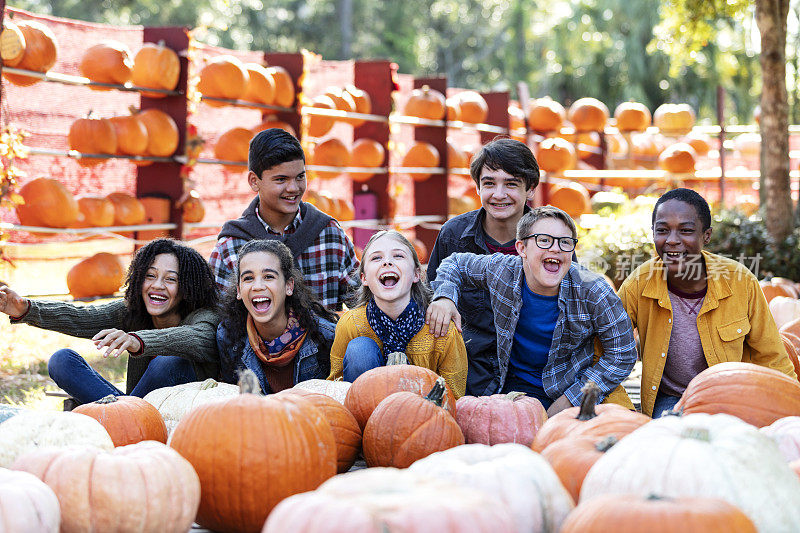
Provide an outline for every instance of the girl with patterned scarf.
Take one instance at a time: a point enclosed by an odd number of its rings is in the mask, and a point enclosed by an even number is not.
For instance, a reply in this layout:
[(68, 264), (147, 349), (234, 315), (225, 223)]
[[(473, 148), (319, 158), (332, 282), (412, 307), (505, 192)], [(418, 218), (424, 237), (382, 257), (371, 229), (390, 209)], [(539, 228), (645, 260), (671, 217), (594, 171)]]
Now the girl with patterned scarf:
[(386, 365), (388, 355), (398, 351), (404, 353), (411, 364), (427, 368), (442, 376), (457, 399), (465, 393), (467, 366), (466, 350), (461, 333), (451, 327), (446, 337), (434, 337), (425, 323), (425, 313), (432, 295), (415, 249), (405, 236), (393, 230), (375, 233), (364, 248), (359, 272), (362, 284), (355, 299), (355, 307), (344, 313), (338, 323), (331, 351), (331, 372), (328, 379), (342, 378), (351, 382), (367, 370)]
[(330, 369), (330, 348), (335, 329), (336, 316), (317, 302), (303, 281), (302, 274), (296, 268), (289, 248), (278, 240), (254, 240), (243, 246), (239, 254), (234, 280), (223, 299), (221, 314), (223, 318), (217, 329), (217, 343), (220, 355), (221, 381), (236, 383), (239, 372), (248, 368), (255, 373), (265, 394), (274, 393), (291, 387), (303, 380), (325, 378)]

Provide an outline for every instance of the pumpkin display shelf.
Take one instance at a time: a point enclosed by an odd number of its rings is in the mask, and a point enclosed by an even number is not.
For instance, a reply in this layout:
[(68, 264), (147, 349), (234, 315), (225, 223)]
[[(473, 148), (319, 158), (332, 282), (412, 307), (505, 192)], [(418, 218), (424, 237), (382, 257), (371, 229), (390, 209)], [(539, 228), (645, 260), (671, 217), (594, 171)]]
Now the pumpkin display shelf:
[(142, 92), (157, 93), (166, 96), (174, 96), (183, 95), (183, 92), (179, 91), (135, 86), (129, 82), (124, 84), (116, 84), (97, 82), (92, 81), (87, 77), (50, 72), (41, 72), (9, 67), (3, 67), (3, 73), (15, 74), (40, 79), (44, 81), (72, 85), (112, 89), (127, 92)]
[(237, 107), (242, 107), (253, 108), (283, 112), (295, 113), (296, 109), (295, 108), (279, 106), (270, 104), (266, 104), (250, 101), (235, 99), (231, 99), (202, 95), (201, 100), (221, 103)]

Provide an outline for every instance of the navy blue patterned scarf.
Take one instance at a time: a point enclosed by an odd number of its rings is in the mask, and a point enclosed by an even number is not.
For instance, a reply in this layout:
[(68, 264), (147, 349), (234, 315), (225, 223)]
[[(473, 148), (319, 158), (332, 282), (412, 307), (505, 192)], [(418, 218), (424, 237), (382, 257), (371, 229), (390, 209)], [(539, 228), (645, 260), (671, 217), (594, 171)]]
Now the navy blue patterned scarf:
[(409, 341), (421, 330), (425, 323), (425, 317), (418, 305), (412, 298), (407, 306), (397, 319), (393, 320), (380, 309), (372, 298), (367, 304), (366, 315), (369, 324), (382, 343), (384, 356), (394, 352), (405, 352)]

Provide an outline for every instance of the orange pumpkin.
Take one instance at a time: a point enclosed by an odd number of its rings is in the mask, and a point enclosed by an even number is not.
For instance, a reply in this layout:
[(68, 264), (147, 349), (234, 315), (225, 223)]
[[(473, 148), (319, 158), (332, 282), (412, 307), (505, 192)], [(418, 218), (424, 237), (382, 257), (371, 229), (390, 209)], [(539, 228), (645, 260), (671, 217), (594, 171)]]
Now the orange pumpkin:
[(508, 106), (509, 124), (509, 134), (512, 139), (518, 140), (521, 142), (526, 142), (527, 127), (525, 121), (525, 116), (524, 112), (517, 102), (513, 102)]
[(280, 501), (294, 494), (314, 490), (325, 480), (335, 475), (337, 467), (336, 443), (329, 423), (322, 412), (308, 401), (297, 395), (281, 398), (260, 396), (260, 384), (251, 371), (246, 371), (240, 382), (242, 395), (197, 406), (180, 421), (172, 434), (170, 445), (192, 464), (200, 479), (201, 499), (195, 522), (202, 526), (215, 531), (260, 531), (268, 515)]
[(272, 105), (275, 100), (276, 85), (272, 73), (265, 67), (256, 63), (245, 63), (244, 66), (248, 74), (248, 80), (244, 92), (241, 96), (242, 100), (268, 105)]
[(441, 120), (445, 115), (445, 96), (440, 92), (425, 85), (423, 87), (412, 90), (411, 94), (404, 107), (403, 114), (407, 116), (431, 120)]
[[(91, 47), (85, 51), (79, 65), (79, 69), (82, 75), (94, 82), (114, 84), (124, 84), (131, 81), (134, 64), (129, 47), (123, 43), (115, 41), (106, 41)], [(110, 90), (110, 88), (96, 87), (89, 87), (96, 90)]]
[(337, 455), (337, 473), (347, 472), (354, 464), (361, 450), (362, 438), (362, 431), (354, 417), (345, 406), (330, 396), (296, 388), (281, 391), (277, 397), (293, 394), (299, 395), (322, 411), (331, 428), (336, 443)]
[[(409, 391), (421, 395), (432, 388), (439, 376), (431, 370), (413, 365), (389, 365), (372, 369), (364, 373), (355, 380), (347, 393), (344, 405), (352, 412), (362, 429), (363, 429), (374, 410), (381, 401), (393, 393), (403, 391)], [(444, 405), (446, 410), (454, 417), (456, 413), (456, 402), (448, 388), (448, 394)]]
[[(314, 147), (312, 159), (312, 164), (320, 166), (341, 167), (348, 167), (350, 160), (350, 152), (346, 145), (337, 138), (330, 138)], [(342, 172), (336, 171), (323, 171), (315, 170), (313, 174), (322, 179), (330, 179), (337, 176)]]
[(619, 131), (627, 132), (632, 131), (644, 131), (651, 125), (651, 114), (648, 108), (643, 104), (631, 101), (621, 103), (615, 110), (614, 115), (617, 127)]
[(541, 454), (550, 464), (564, 486), (576, 502), (579, 502), (580, 490), (584, 479), (589, 470), (598, 459), (619, 440), (614, 436), (605, 437), (587, 436), (581, 436), (567, 437), (556, 441), (546, 447)]
[[(336, 120), (332, 117), (317, 115), (306, 115), (304, 118), (307, 125), (307, 131), (309, 136), (318, 138), (323, 136), (331, 130)], [(315, 98), (311, 101), (310, 107), (335, 110), (337, 106), (330, 96), (322, 95)]]
[[(55, 35), (49, 27), (37, 21), (27, 20), (16, 24), (17, 28), (24, 38), (25, 47), (22, 56), (16, 64), (15, 68), (41, 72), (47, 72), (55, 64), (57, 56), (57, 46)], [(38, 83), (41, 79), (28, 76), (3, 72), (3, 76), (12, 83), (19, 86), (28, 86)]]
[(336, 219), (340, 221), (350, 221), (354, 220), (354, 207), (353, 203), (349, 200), (342, 198), (335, 198), (336, 208)]
[(785, 349), (795, 371), (796, 375), (800, 376), (800, 354), (797, 347), (800, 343), (800, 337), (799, 337), (781, 332), (781, 338)]
[(599, 390), (594, 382), (587, 382), (582, 390), (583, 394), (580, 406), (566, 409), (548, 419), (536, 435), (532, 446), (533, 450), (540, 453), (553, 443), (568, 436), (586, 435), (599, 436), (615, 435), (618, 439), (650, 420), (648, 416), (628, 410), (618, 404), (596, 404)]
[(797, 415), (800, 411), (800, 382), (776, 370), (749, 363), (737, 362), (725, 362), (709, 367), (693, 378), (676, 406), (676, 410), (682, 409), (685, 414), (702, 412), (712, 414), (723, 413), (735, 416), (757, 427), (764, 427), (783, 417)]
[(102, 399), (76, 407), (73, 412), (89, 416), (97, 420), (108, 432), (115, 447), (133, 444), (146, 440), (153, 440), (166, 444), (167, 438), (167, 429), (160, 413), (153, 405), (141, 398), (133, 396), (122, 396), (108, 395)]
[[(420, 141), (416, 141), (408, 150), (404, 156), (402, 162), (403, 167), (413, 168), (432, 167), (438, 167), (440, 160), (440, 156), (438, 151), (434, 146), (429, 143)], [(423, 181), (429, 179), (432, 173), (408, 173), (416, 181)]]
[(679, 142), (667, 147), (660, 155), (658, 161), (660, 167), (668, 172), (677, 173), (689, 173), (694, 172), (697, 155), (693, 147), (687, 143)]
[[(203, 96), (235, 100), (241, 98), (245, 93), (249, 80), (249, 74), (243, 63), (236, 57), (229, 55), (220, 55), (209, 60), (199, 73), (198, 90)], [(205, 102), (213, 107), (224, 107), (226, 103), (208, 100)]]
[(334, 215), (337, 207), (328, 194), (322, 194), (316, 191), (307, 189), (305, 194), (304, 201), (313, 205), (319, 210), (331, 216)]
[(712, 145), (712, 141), (710, 137), (703, 133), (693, 131), (682, 138), (682, 142), (685, 142), (691, 145), (695, 150), (698, 156), (706, 156), (710, 150)]
[(609, 116), (609, 111), (604, 103), (594, 98), (588, 97), (577, 99), (570, 107), (568, 113), (568, 120), (572, 122), (577, 132), (594, 131), (603, 131)]
[(420, 262), (424, 264), (428, 258), (428, 252), (427, 247), (421, 239), (417, 238), (412, 238), (410, 240)]
[(276, 85), (274, 105), (285, 107), (290, 107), (294, 104), (296, 92), (294, 82), (290, 74), (285, 68), (278, 66), (272, 66), (267, 69), (272, 75)]
[(478, 92), (469, 90), (458, 93), (458, 98), (460, 110), (461, 121), (472, 124), (485, 123), (488, 115), (488, 106), (484, 98)]
[(113, 117), (108, 121), (114, 126), (117, 142), (117, 153), (125, 155), (147, 155), (148, 141), (148, 132), (146, 127), (137, 115), (132, 115)]
[(57, 180), (41, 177), (33, 180), (22, 186), (19, 192), (25, 203), (16, 206), (16, 212), (22, 225), (31, 226), (67, 228), (79, 218), (79, 209), (78, 204), (72, 194)]
[(460, 169), (469, 168), (469, 161), (466, 154), (455, 145), (452, 141), (448, 139), (447, 142), (448, 153), (447, 164), (448, 169)]
[(795, 298), (796, 294), (790, 289), (780, 284), (774, 284), (770, 281), (762, 280), (759, 283), (768, 303), (774, 298), (778, 296), (782, 296)]
[[(86, 118), (78, 119), (71, 125), (68, 135), (68, 143), (71, 150), (89, 154), (115, 154), (117, 150), (117, 139), (115, 127), (109, 120), (101, 118), (95, 118), (90, 114)], [(79, 165), (89, 167), (97, 165), (105, 161), (105, 159), (97, 158), (84, 158), (77, 158)]]
[(370, 467), (377, 466), (407, 468), (414, 462), (436, 452), (464, 444), (464, 437), (457, 423), (443, 407), (447, 392), (444, 379), (439, 377), (430, 392), (424, 397), (417, 393), (405, 391), (393, 393), (380, 402), (371, 415), (364, 429), (363, 440), (364, 457)]
[(448, 216), (454, 216), (478, 209), (481, 205), (475, 199), (470, 196), (450, 196), (448, 199)]
[(262, 131), (269, 129), (275, 128), (282, 129), (287, 132), (296, 137), (296, 132), (294, 128), (289, 124), (283, 121), (271, 119), (267, 119), (257, 126), (251, 130), (254, 135)]
[(694, 125), (695, 119), (695, 114), (693, 109), (687, 104), (677, 104), (665, 103), (658, 107), (653, 114), (653, 120), (654, 124), (663, 133), (669, 135), (681, 135), (689, 133)]
[(645, 133), (634, 133), (630, 138), (629, 149), (630, 147), (631, 160), (634, 165), (642, 167), (646, 169), (656, 169), (658, 166), (658, 159), (662, 148), (658, 138), (652, 135)]
[(329, 97), (334, 101), (335, 109), (348, 113), (355, 112), (356, 108), (355, 101), (351, 94), (342, 88), (338, 87), (328, 87), (324, 94)]
[(187, 223), (198, 223), (202, 221), (205, 215), (205, 209), (199, 194), (196, 190), (192, 190), (181, 205), (183, 221)]
[(0, 59), (3, 65), (9, 67), (16, 67), (21, 61), (24, 55), (26, 43), (24, 35), (17, 25), (6, 17), (3, 23), (3, 28), (0, 34)]
[[(180, 75), (180, 63), (177, 53), (170, 48), (166, 47), (163, 41), (158, 43), (144, 43), (135, 56), (132, 77), (133, 86), (171, 91), (176, 89)], [(141, 95), (152, 98), (164, 98), (166, 94), (143, 91)]]
[(583, 132), (574, 134), (574, 143), (576, 147), (577, 154), (579, 159), (584, 160), (600, 155), (602, 153), (600, 146), (601, 144), (600, 133), (593, 131)]
[(147, 131), (147, 147), (144, 155), (156, 157), (168, 157), (174, 154), (178, 148), (179, 140), (179, 131), (176, 122), (166, 113), (157, 109), (148, 109), (138, 113), (137, 117), (144, 126)]
[[(352, 147), (350, 155), (350, 165), (354, 167), (373, 168), (381, 167), (384, 163), (385, 157), (385, 150), (382, 144), (372, 139), (362, 138), (355, 141)], [(364, 182), (370, 179), (374, 174), (372, 173), (362, 173), (352, 172), (348, 175), (356, 182)]]
[[(352, 97), (355, 104), (355, 112), (365, 114), (370, 114), (372, 111), (372, 106), (371, 99), (368, 93), (352, 85), (347, 85), (345, 89), (350, 95)], [(365, 121), (362, 119), (349, 118), (344, 120), (350, 123), (355, 127), (362, 125)]]
[(672, 498), (655, 495), (644, 497), (632, 494), (604, 494), (581, 502), (562, 524), (561, 533), (604, 533), (610, 531), (617, 533), (633, 533), (645, 531), (679, 531), (685, 533), (704, 533), (712, 531), (723, 531), (727, 533), (756, 533), (758, 530), (751, 520), (741, 509), (722, 499), (707, 497)]
[(528, 123), (530, 128), (534, 131), (541, 133), (554, 131), (558, 131), (566, 119), (566, 111), (562, 105), (548, 97), (533, 100), (529, 105), (528, 114)]
[(549, 193), (549, 204), (564, 210), (571, 217), (575, 219), (586, 213), (591, 213), (591, 204), (588, 191), (584, 186), (576, 182), (562, 184), (552, 186)]
[(445, 99), (446, 113), (446, 119), (449, 121), (460, 121), (461, 119), (460, 103), (457, 97), (453, 96)]
[[(235, 127), (221, 134), (214, 148), (214, 155), (216, 159), (224, 161), (234, 161), (246, 163), (248, 161), (250, 140), (253, 138), (253, 132), (248, 129), (240, 127)], [(247, 166), (231, 165), (223, 165), (224, 168), (232, 172), (241, 172), (247, 170)]]
[(67, 275), (67, 284), (70, 294), (75, 298), (85, 298), (112, 295), (119, 290), (125, 279), (125, 270), (121, 261), (117, 256), (103, 251), (79, 262), (70, 269)]
[(77, 201), (80, 212), (77, 223), (78, 227), (104, 227), (113, 225), (115, 212), (113, 203), (106, 198), (94, 196), (84, 196), (77, 199)]
[(109, 194), (106, 198), (114, 204), (114, 226), (137, 225), (144, 223), (146, 215), (145, 209), (142, 203), (133, 195), (123, 192), (114, 192)]
[(575, 166), (576, 158), (576, 152), (571, 142), (559, 137), (545, 139), (538, 145), (537, 156), (537, 160), (541, 170), (550, 173), (560, 173)]

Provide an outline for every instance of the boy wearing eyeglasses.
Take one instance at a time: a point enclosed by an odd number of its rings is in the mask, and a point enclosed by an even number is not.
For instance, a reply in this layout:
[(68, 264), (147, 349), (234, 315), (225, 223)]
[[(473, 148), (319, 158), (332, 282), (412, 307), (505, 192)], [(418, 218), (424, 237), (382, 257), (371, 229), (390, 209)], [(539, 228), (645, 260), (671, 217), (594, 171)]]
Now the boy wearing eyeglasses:
[[(530, 210), (527, 204), (539, 182), (540, 173), (536, 159), (528, 146), (521, 142), (507, 138), (498, 138), (484, 145), (471, 161), (470, 173), (480, 196), (481, 208), (457, 216), (446, 222), (439, 233), (429, 258), (427, 272), (429, 282), (436, 280), (438, 267), (444, 259), (454, 253), (490, 254), (494, 253), (517, 254), (515, 244), (517, 224), (524, 213)], [(463, 289), (458, 305), (460, 315), (464, 317), (463, 331), (460, 320), (455, 326), (462, 331), (468, 354), (467, 394), (475, 396), (492, 394), (496, 387), (495, 379), (499, 371), (495, 326), (492, 313), (485, 312), (489, 306), (489, 295), (486, 289), (469, 287)]]
[[(540, 400), (550, 416), (580, 403), (582, 386), (588, 381), (596, 383), (600, 390), (600, 399), (633, 407), (620, 384), (630, 373), (638, 356), (630, 320), (613, 288), (600, 276), (571, 261), (578, 240), (574, 221), (563, 211), (550, 205), (533, 209), (522, 217), (518, 223), (515, 245), (518, 256), (500, 254), (484, 255), (461, 253), (451, 255), (442, 262), (437, 271), (434, 300), (428, 309), (429, 326), (434, 335), (445, 334), (451, 320), (459, 321), (457, 305), (463, 290), (474, 287), (488, 289), (495, 324), (499, 370), (493, 378), (490, 394), (514, 391), (523, 392)], [(595, 338), (602, 348), (595, 357)]]

